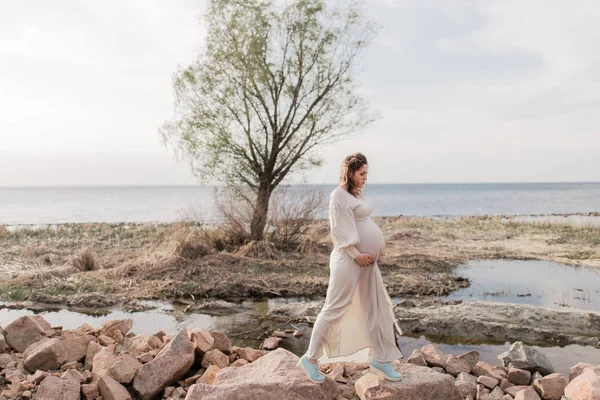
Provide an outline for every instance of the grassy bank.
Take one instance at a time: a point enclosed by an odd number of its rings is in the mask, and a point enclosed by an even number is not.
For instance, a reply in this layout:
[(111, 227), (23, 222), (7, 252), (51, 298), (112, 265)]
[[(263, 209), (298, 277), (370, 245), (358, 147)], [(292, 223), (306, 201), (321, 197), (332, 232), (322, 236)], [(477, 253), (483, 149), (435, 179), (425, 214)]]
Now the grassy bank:
[[(326, 221), (317, 221), (298, 242), (281, 248), (265, 242), (237, 245), (218, 229), (210, 230), (194, 224), (66, 224), (38, 229), (0, 229), (0, 297), (6, 300), (35, 300), (65, 302), (77, 298), (91, 298), (97, 305), (104, 298), (111, 302), (127, 299), (220, 297), (323, 296), (326, 291), (328, 276), (328, 259), (331, 246)], [(443, 295), (469, 283), (450, 274), (454, 267), (471, 259), (500, 258), (546, 260), (568, 264), (600, 268), (600, 228), (515, 222), (498, 217), (469, 217), (454, 219), (439, 219), (415, 217), (388, 217), (375, 219), (384, 232), (387, 242), (386, 254), (380, 266), (391, 295)]]

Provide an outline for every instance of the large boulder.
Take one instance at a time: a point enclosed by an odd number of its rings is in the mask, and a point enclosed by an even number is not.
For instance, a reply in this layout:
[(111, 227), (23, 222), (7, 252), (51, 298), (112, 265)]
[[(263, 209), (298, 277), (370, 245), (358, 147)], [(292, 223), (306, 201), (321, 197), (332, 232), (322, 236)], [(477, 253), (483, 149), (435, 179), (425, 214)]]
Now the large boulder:
[(600, 365), (593, 367), (589, 367), (583, 370), (581, 374), (573, 379), (565, 388), (564, 393), (566, 397), (572, 400), (600, 400)]
[(195, 345), (190, 340), (186, 331), (182, 330), (165, 346), (153, 360), (145, 364), (138, 369), (133, 383), (133, 388), (139, 395), (142, 400), (150, 400), (156, 397), (164, 388), (182, 378), (195, 361)]
[(417, 366), (412, 364), (401, 364), (395, 369), (403, 375), (403, 379), (398, 382), (391, 382), (384, 380), (373, 374), (368, 373), (356, 381), (355, 387), (357, 394), (361, 400), (382, 399), (423, 400), (463, 400), (460, 390), (455, 385), (454, 379), (449, 375), (436, 372), (429, 368)]
[(552, 374), (556, 371), (550, 362), (542, 353), (531, 347), (524, 345), (523, 342), (518, 341), (513, 343), (508, 351), (501, 354), (497, 357), (502, 361), (504, 368), (517, 368), (527, 370), (532, 372), (537, 371), (544, 375)]
[(340, 393), (337, 384), (329, 378), (322, 384), (315, 384), (308, 380), (304, 372), (296, 367), (299, 358), (285, 349), (280, 348), (241, 368), (235, 367), (227, 367), (218, 372), (212, 385), (202, 383), (191, 386), (185, 400), (219, 400), (224, 399), (251, 400), (255, 399), (268, 400), (274, 399), (301, 400), (307, 399), (316, 400), (328, 400), (335, 399)]
[(5, 328), (4, 335), (7, 344), (21, 354), (32, 344), (39, 341), (43, 338), (47, 337), (47, 331), (51, 329), (51, 325), (41, 316), (34, 315), (32, 316), (24, 316), (14, 321)]
[(80, 383), (73, 379), (66, 379), (53, 376), (47, 376), (41, 383), (37, 390), (35, 400), (80, 400)]

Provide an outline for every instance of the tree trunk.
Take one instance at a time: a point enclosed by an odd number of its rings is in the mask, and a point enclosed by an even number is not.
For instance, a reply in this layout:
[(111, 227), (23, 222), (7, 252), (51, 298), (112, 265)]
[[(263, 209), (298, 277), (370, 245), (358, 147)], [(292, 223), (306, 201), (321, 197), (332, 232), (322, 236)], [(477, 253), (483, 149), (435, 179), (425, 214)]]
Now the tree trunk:
[(251, 236), (252, 240), (263, 240), (265, 227), (267, 222), (267, 218), (270, 198), (272, 190), (269, 184), (261, 183), (257, 194), (256, 203), (251, 223)]

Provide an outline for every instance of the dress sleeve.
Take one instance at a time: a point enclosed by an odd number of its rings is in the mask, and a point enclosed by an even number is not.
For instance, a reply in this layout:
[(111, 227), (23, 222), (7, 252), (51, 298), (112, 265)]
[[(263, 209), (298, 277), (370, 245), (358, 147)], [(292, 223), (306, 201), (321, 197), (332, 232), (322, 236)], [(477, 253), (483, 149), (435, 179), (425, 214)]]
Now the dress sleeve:
[(335, 249), (346, 251), (352, 258), (356, 258), (360, 253), (355, 246), (360, 240), (356, 227), (354, 215), (350, 208), (336, 201), (330, 202), (329, 210), (329, 214), (331, 233), (332, 238)]

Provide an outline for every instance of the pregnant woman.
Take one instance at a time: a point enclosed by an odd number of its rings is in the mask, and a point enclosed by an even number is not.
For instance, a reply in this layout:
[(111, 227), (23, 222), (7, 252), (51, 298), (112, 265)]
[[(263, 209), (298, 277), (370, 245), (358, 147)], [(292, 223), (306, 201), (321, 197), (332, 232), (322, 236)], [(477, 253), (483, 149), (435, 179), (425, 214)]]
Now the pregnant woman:
[(396, 345), (393, 325), (395, 321), (391, 305), (377, 262), (381, 255), (385, 245), (383, 233), (371, 218), (372, 209), (361, 194), (361, 190), (366, 183), (368, 168), (366, 157), (359, 152), (345, 158), (342, 164), (340, 184), (331, 194), (329, 205), (329, 216), (331, 232), (334, 248), (330, 257), (330, 278), (325, 303), (315, 322), (308, 350), (298, 363), (312, 382), (321, 383), (325, 381), (325, 377), (319, 372), (317, 362), (325, 349), (329, 358), (349, 356), (369, 347), (372, 360), (370, 370), (390, 381), (398, 381), (402, 376), (392, 368), (391, 361), (402, 358), (402, 354)]

